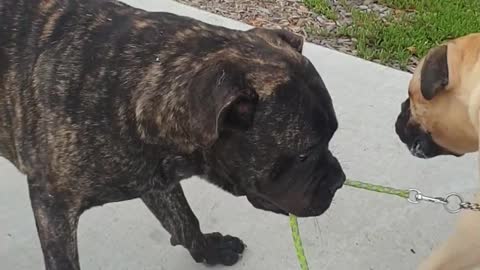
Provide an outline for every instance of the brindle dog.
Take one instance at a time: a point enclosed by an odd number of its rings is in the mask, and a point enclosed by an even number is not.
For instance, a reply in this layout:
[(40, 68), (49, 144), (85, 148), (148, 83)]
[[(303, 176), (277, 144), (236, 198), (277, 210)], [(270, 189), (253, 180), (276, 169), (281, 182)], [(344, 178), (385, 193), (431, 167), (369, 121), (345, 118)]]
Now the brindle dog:
[(309, 60), (302, 56), (303, 39), (286, 31), (258, 29), (238, 31), (210, 25), (188, 18), (161, 12), (148, 12), (113, 1), (97, 0), (0, 0), (0, 153), (27, 176), (31, 201), (47, 270), (79, 269), (76, 234), (79, 217), (88, 208), (112, 202), (141, 198), (170, 234), (172, 244), (185, 246), (198, 263), (233, 265), (245, 247), (237, 237), (201, 233), (197, 219), (186, 201), (179, 181), (197, 175), (237, 196), (246, 196), (255, 207), (283, 214), (292, 213), (302, 217), (320, 215), (328, 208), (336, 190), (342, 186), (345, 176), (339, 163), (329, 150), (328, 145), (338, 125), (330, 96), (321, 78)]

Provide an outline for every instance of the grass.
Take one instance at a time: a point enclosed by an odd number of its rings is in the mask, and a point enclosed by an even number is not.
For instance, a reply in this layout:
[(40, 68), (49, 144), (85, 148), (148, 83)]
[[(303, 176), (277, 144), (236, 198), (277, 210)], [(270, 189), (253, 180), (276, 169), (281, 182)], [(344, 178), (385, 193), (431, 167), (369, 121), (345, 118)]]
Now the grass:
[[(380, 0), (381, 3), (394, 9), (394, 12), (382, 21), (376, 13), (351, 9), (353, 21), (352, 25), (341, 27), (337, 32), (337, 36), (345, 36), (357, 38), (356, 50), (359, 56), (368, 60), (377, 59), (386, 64), (393, 62), (399, 63), (404, 68), (412, 56), (423, 56), (429, 49), (445, 40), (480, 31), (480, 0)], [(313, 11), (324, 14), (325, 10), (329, 15), (324, 15), (332, 18), (331, 11), (335, 12), (328, 4), (327, 0), (304, 0), (308, 7), (319, 7)], [(348, 0), (344, 0), (344, 5), (348, 5)], [(324, 7), (326, 3), (330, 8)]]
[(309, 8), (315, 12), (326, 16), (328, 19), (335, 20), (337, 19), (337, 14), (328, 2), (328, 0), (304, 0), (305, 5)]

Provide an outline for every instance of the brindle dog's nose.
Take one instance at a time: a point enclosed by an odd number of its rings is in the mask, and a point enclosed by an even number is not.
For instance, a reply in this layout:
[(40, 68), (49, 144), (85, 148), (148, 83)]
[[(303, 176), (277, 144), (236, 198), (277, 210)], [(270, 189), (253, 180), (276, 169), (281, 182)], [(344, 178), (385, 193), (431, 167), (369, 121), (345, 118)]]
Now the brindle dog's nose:
[(331, 194), (334, 194), (338, 189), (342, 188), (344, 183), (346, 179), (346, 176), (343, 171), (341, 171), (339, 176), (337, 176), (337, 177), (331, 185), (330, 184), (329, 190)]

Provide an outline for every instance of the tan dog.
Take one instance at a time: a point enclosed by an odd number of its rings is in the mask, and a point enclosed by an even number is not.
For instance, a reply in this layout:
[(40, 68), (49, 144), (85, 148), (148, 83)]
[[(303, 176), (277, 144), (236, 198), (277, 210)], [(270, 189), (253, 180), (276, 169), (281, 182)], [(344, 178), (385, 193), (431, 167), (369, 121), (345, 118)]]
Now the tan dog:
[[(409, 97), (402, 105), (401, 111), (396, 123), (396, 131), (401, 140), (406, 144), (413, 155), (422, 158), (430, 158), (440, 155), (451, 155), (460, 156), (466, 153), (478, 151), (480, 134), (480, 34), (471, 34), (445, 43), (429, 51), (427, 55), (419, 64), (411, 80), (408, 93)], [(449, 270), (474, 269), (480, 265), (480, 212), (464, 211), (461, 215), (455, 231), (446, 242), (436, 249), (430, 257), (422, 263), (419, 269), (424, 270)], [(475, 202), (480, 202), (478, 195)]]

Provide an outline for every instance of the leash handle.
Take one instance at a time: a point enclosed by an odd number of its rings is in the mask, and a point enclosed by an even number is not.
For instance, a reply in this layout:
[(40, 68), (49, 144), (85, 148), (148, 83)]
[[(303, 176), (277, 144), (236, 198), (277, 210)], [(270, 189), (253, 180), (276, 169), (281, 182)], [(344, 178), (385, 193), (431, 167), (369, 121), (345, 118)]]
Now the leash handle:
[(289, 216), (290, 221), (290, 225), (292, 233), (293, 240), (297, 256), (300, 266), (301, 270), (309, 270), (309, 269), (306, 257), (304, 251), (302, 242), (299, 230), (297, 219), (297, 217), (291, 214)]

